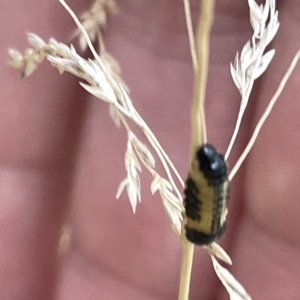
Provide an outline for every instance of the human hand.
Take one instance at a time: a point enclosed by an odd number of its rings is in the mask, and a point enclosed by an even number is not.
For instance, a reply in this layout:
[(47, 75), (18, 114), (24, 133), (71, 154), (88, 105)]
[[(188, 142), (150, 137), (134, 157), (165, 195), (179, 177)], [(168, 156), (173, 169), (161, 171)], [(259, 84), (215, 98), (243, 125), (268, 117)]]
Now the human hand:
[[(2, 207), (0, 211), (1, 229), (1, 288), (3, 299), (52, 299), (58, 286), (57, 299), (176, 299), (178, 290), (181, 243), (172, 232), (157, 196), (152, 199), (149, 190), (149, 177), (142, 172), (142, 204), (138, 205), (136, 215), (133, 215), (125, 194), (119, 201), (114, 199), (118, 185), (125, 175), (123, 158), (126, 146), (124, 129), (117, 130), (109, 117), (107, 105), (87, 95), (78, 84), (78, 80), (68, 75), (59, 76), (56, 70), (42, 67), (26, 80), (19, 81), (14, 70), (4, 67), (1, 113), (1, 172), (0, 191)], [(297, 299), (297, 265), (295, 261), (299, 260), (297, 225), (298, 190), (297, 177), (299, 170), (297, 143), (298, 111), (297, 70), (266, 124), (249, 158), (232, 182), (228, 230), (221, 241), (234, 263), (231, 271), (255, 299)], [(190, 105), (194, 82), (181, 3), (170, 1), (143, 2), (121, 1), (119, 14), (113, 18), (106, 37), (108, 50), (119, 60), (126, 81), (131, 89), (134, 102), (183, 176), (189, 169), (190, 125)], [(249, 24), (247, 4), (226, 2), (218, 3), (211, 43), (211, 57), (207, 96), (208, 140), (225, 153), (233, 128), (240, 98), (229, 75), (229, 63), (252, 34)], [(45, 39), (52, 36), (58, 40), (65, 39), (75, 26), (57, 2), (19, 2), (17, 7), (6, 1), (1, 18), (2, 30), (9, 25), (1, 51), (4, 58), (9, 46), (24, 47), (24, 31), (35, 31)], [(299, 45), (295, 42), (298, 29), (294, 14), (296, 4), (289, 2), (279, 6), (281, 27), (274, 43), (277, 55), (255, 91), (240, 136), (229, 163), (233, 164), (252, 132), (253, 128)], [(207, 253), (197, 247), (192, 280), (191, 299), (224, 299), (228, 298), (212, 269)], [(62, 259), (56, 251), (63, 225), (67, 219), (72, 231), (70, 248)], [(69, 4), (77, 11), (86, 10), (86, 5), (78, 2)], [(58, 276), (61, 264), (62, 275)]]

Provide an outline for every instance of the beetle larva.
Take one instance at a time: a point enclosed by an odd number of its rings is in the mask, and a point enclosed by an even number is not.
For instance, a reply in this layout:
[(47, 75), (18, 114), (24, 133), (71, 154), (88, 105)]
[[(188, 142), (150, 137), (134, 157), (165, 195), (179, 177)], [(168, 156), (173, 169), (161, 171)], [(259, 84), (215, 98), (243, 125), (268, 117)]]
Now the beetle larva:
[(201, 245), (207, 245), (211, 243), (224, 233), (226, 227), (227, 205), (229, 194), (229, 183), (227, 166), (222, 155), (218, 153), (212, 145), (208, 144), (204, 144), (197, 149), (196, 154), (192, 162), (192, 166), (186, 181), (186, 187), (184, 192), (185, 196), (184, 203), (186, 220), (185, 227), (187, 239), (193, 243)]

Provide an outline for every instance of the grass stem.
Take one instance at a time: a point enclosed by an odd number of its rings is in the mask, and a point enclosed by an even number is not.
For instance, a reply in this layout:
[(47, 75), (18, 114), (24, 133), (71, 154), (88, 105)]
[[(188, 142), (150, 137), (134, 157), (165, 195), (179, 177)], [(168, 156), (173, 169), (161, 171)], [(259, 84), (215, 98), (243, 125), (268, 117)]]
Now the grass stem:
[(190, 243), (183, 235), (182, 239), (183, 251), (183, 258), (181, 270), (181, 274), (179, 291), (179, 295), (178, 300), (188, 300), (189, 298), (189, 291), (191, 275), (192, 266), (193, 260), (194, 248), (194, 244)]
[(295, 55), (289, 67), (281, 81), (275, 93), (271, 99), (263, 114), (258, 122), (252, 135), (246, 147), (236, 163), (232, 169), (229, 175), (229, 180), (231, 181), (234, 176), (239, 169), (241, 165), (252, 148), (255, 142), (262, 127), (270, 114), (273, 107), (277, 101), (283, 90), (287, 82), (295, 68), (300, 58), (300, 49)]
[(197, 41), (197, 54), (198, 68), (196, 76), (195, 83), (194, 97), (192, 107), (192, 151), (201, 144), (207, 142), (206, 123), (205, 119), (204, 106), (206, 90), (206, 86), (208, 70), (209, 58), (209, 38), (213, 20), (214, 12), (215, 0), (206, 0), (202, 1), (201, 16), (199, 22), (196, 39)]
[[(206, 126), (204, 108), (205, 95), (209, 60), (209, 41), (210, 33), (213, 21), (215, 1), (213, 0), (203, 0), (197, 33), (197, 59), (198, 65), (196, 74), (194, 96), (192, 106), (191, 119), (192, 135), (191, 140), (192, 158), (196, 148), (203, 143), (206, 143), (207, 139)], [(183, 248), (183, 257), (180, 282), (179, 295), (179, 300), (188, 300), (192, 267), (194, 248), (193, 244), (186, 240), (183, 226), (182, 242)]]

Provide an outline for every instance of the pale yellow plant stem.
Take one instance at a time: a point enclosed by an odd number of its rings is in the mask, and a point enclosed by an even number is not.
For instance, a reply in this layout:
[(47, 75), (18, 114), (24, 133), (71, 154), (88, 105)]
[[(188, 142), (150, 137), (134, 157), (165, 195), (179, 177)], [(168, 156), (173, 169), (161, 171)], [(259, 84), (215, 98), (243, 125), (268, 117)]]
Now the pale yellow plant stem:
[(208, 71), (209, 57), (209, 41), (210, 33), (212, 25), (214, 13), (214, 8), (215, 0), (206, 0), (202, 2), (202, 7), (201, 18), (199, 22), (197, 33), (197, 52), (198, 70), (196, 75), (195, 84), (194, 97), (192, 107), (192, 152), (198, 146), (203, 143), (207, 143), (206, 123), (205, 119), (204, 106), (206, 90), (207, 75)]
[(183, 0), (184, 5), (185, 17), (188, 35), (190, 50), (193, 66), (195, 74), (196, 76), (198, 69), (197, 54), (195, 42), (195, 37), (194, 35), (192, 21), (191, 16), (190, 1), (188, 0)]
[[(205, 120), (204, 107), (209, 58), (209, 41), (210, 33), (213, 21), (215, 1), (213, 0), (204, 0), (202, 3), (201, 13), (197, 33), (197, 59), (198, 65), (195, 83), (194, 97), (192, 107), (191, 117), (192, 123), (191, 125), (192, 129), (191, 145), (192, 151), (192, 158), (194, 155), (195, 149), (200, 145), (207, 142), (206, 124)], [(194, 249), (194, 245), (186, 240), (183, 226), (182, 232), (183, 256), (178, 300), (188, 300), (189, 296), (190, 281), (191, 275)]]
[(189, 298), (189, 290), (190, 284), (191, 274), (193, 259), (194, 249), (194, 245), (188, 241), (187, 240), (183, 234), (182, 240), (183, 250), (183, 258), (181, 270), (181, 276), (180, 281), (179, 294), (178, 299), (181, 300), (188, 300)]
[(275, 93), (271, 99), (268, 105), (263, 114), (258, 122), (252, 135), (246, 147), (236, 163), (232, 169), (229, 175), (229, 180), (231, 181), (234, 176), (239, 169), (241, 165), (252, 148), (256, 140), (261, 129), (278, 99), (282, 92), (287, 82), (295, 68), (300, 58), (300, 49), (295, 55), (289, 67), (281, 81)]
[[(181, 199), (181, 194), (178, 189), (174, 181), (168, 166), (169, 165), (180, 183), (183, 187), (184, 183), (179, 173), (170, 159), (167, 155), (150, 129), (146, 123), (134, 108), (131, 103), (131, 108), (135, 115), (137, 124), (141, 127), (147, 137), (149, 137), (149, 141), (155, 150), (159, 157), (166, 171), (169, 180), (179, 199)], [(84, 37), (86, 41), (88, 46), (94, 57), (102, 69), (107, 71), (105, 73), (109, 82), (113, 86), (118, 86), (119, 88), (123, 88), (115, 81), (107, 70), (101, 59), (95, 49), (86, 31), (80, 22), (76, 15), (64, 0), (59, 0), (59, 1), (67, 11), (73, 19), (75, 23)], [(123, 114), (132, 119), (133, 116), (129, 115), (127, 111), (117, 102), (113, 104), (123, 113)], [(125, 94), (124, 87), (123, 89)]]

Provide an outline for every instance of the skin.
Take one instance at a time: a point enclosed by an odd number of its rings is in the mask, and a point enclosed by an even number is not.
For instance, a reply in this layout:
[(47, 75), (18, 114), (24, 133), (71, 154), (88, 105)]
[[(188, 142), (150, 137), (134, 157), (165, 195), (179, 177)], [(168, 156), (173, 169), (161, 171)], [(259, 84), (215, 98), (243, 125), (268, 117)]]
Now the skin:
[[(138, 205), (136, 215), (133, 215), (125, 192), (117, 202), (115, 195), (118, 185), (125, 176), (124, 153), (126, 146), (126, 135), (124, 129), (117, 129), (109, 117), (107, 104), (87, 95), (80, 87), (77, 79), (69, 75), (59, 76), (56, 70), (44, 64), (30, 77), (21, 81), (17, 72), (4, 63), (9, 45), (23, 50), (27, 45), (24, 32), (35, 32), (46, 40), (51, 36), (68, 44), (67, 38), (75, 27), (70, 18), (57, 1), (3, 1), (0, 12), (2, 65), (0, 69), (2, 81), (0, 119), (0, 204), (0, 291), (3, 299), (13, 300), (141, 299), (177, 299), (181, 253), (181, 245), (167, 221), (158, 195), (152, 197), (149, 190), (149, 176), (145, 170), (142, 174), (142, 204)], [(299, 176), (300, 172), (299, 147), (300, 109), (299, 94), (300, 68), (298, 67), (264, 127), (251, 153), (233, 181), (228, 230), (220, 241), (235, 263), (230, 270), (244, 286), (254, 299), (299, 299), (300, 227)], [(148, 123), (183, 176), (188, 172), (190, 128), (189, 112), (193, 86), (193, 74), (186, 36), (181, 1), (135, 1), (120, 2), (120, 14), (112, 18), (106, 37), (108, 49), (119, 61), (136, 107)], [(218, 1), (211, 43), (211, 55), (206, 107), (209, 141), (224, 153), (232, 132), (240, 99), (230, 77), (228, 65), (251, 35), (246, 1)], [(268, 71), (257, 83), (237, 143), (229, 160), (229, 165), (233, 165), (251, 135), (254, 126), (288, 66), (295, 52), (300, 48), (299, 31), (298, 1), (281, 1), (279, 6), (281, 27), (272, 47), (276, 48), (277, 53)], [(210, 259), (204, 249), (196, 248), (190, 299), (229, 299), (212, 270)], [(72, 229), (69, 247), (62, 256), (56, 252), (61, 235), (61, 228), (66, 224)], [(77, 13), (87, 8), (89, 3), (74, 0), (69, 3)], [(193, 10), (197, 16), (197, 5), (193, 4)]]

